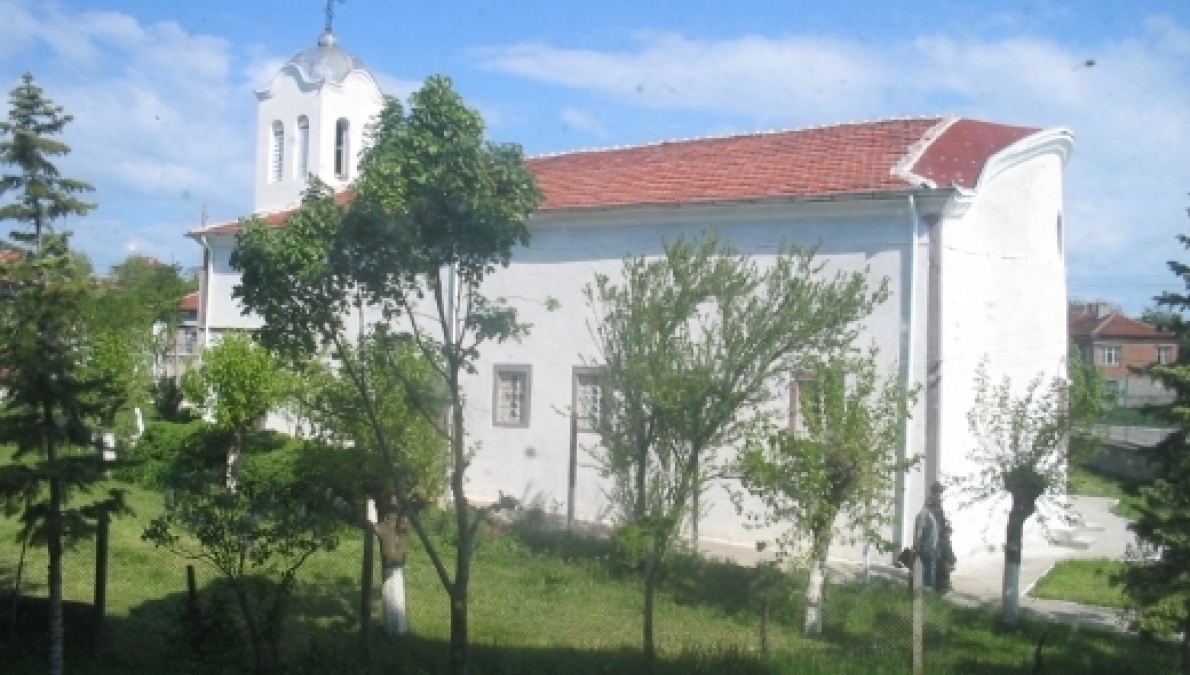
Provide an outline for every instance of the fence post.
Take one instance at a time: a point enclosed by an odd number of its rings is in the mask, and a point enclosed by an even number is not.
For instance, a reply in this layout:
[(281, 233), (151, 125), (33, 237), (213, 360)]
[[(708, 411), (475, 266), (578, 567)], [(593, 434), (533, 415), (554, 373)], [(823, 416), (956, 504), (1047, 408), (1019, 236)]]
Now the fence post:
[(923, 637), (924, 611), (923, 564), (919, 557), (915, 555), (912, 573), (912, 674), (919, 675), (923, 672)]

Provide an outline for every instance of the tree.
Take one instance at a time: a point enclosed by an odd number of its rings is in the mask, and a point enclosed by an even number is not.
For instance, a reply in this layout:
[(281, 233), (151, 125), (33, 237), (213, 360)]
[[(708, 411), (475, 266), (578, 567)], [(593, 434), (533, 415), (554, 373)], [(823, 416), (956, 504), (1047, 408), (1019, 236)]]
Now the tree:
[[(371, 541), (379, 541), (383, 575), (382, 595), (385, 629), (390, 635), (410, 632), (404, 598), (404, 570), (412, 532), (409, 518), (389, 482), (378, 435), (364, 411), (371, 405), (376, 411), (376, 420), (408, 492), (409, 507), (418, 512), (437, 502), (444, 492), (447, 476), (447, 457), (443, 436), (418, 410), (418, 401), (410, 399), (410, 385), (432, 397), (432, 369), (422, 361), (410, 341), (383, 331), (363, 337), (359, 345), (345, 349), (340, 358), (350, 364), (332, 363), (326, 368), (315, 360), (303, 378), (308, 383), (303, 402), (312, 426), (324, 440), (340, 449), (309, 456), (311, 481), (330, 489), (338, 500), (344, 520), (365, 531), (364, 579), (361, 585), (361, 628), (366, 646), (370, 609)], [(364, 386), (358, 388), (347, 372), (355, 372)], [(369, 394), (370, 402), (361, 401), (361, 389)]]
[[(832, 540), (837, 536), (886, 544), (882, 530), (890, 523), (896, 475), (911, 468), (918, 458), (900, 459), (904, 427), (915, 392), (905, 393), (898, 378), (881, 379), (877, 374), (876, 351), (861, 354), (845, 353), (812, 360), (801, 377), (797, 429), (778, 428), (762, 437), (751, 439), (738, 459), (737, 470), (743, 488), (762, 502), (764, 511), (751, 514), (751, 519), (767, 526), (783, 526), (788, 530), (775, 541), (782, 555), (808, 558), (810, 573), (805, 592), (806, 610), (803, 628), (806, 635), (822, 632), (822, 589), (825, 565)], [(840, 514), (845, 515), (846, 525), (841, 531), (835, 528)]]
[[(308, 482), (300, 469), (307, 452), (328, 452), (326, 447), (307, 448), (302, 441), (292, 441), (273, 448), (261, 448), (246, 458), (234, 492), (225, 485), (225, 470), (217, 463), (203, 467), (200, 458), (179, 456), (180, 464), (199, 467), (188, 472), (179, 466), (170, 471), (172, 484), (167, 491), (166, 510), (146, 527), (141, 538), (180, 556), (208, 563), (227, 579), (248, 633), (255, 669), (262, 672), (279, 667), (283, 624), (296, 583), (297, 572), (309, 557), (320, 550), (333, 550), (337, 544), (336, 530), (338, 520), (322, 486)], [(208, 428), (206, 433), (222, 433), (218, 428)]]
[(989, 378), (986, 361), (980, 364), (974, 379), (975, 402), (968, 413), (968, 425), (976, 446), (968, 455), (977, 468), (973, 473), (955, 480), (956, 487), (965, 497), (964, 507), (979, 502), (999, 503), (1006, 495), (1011, 501), (1006, 528), (1002, 591), (1003, 623), (1014, 627), (1019, 619), (1019, 579), (1023, 545), (1023, 529), (1028, 519), (1037, 514), (1039, 505), (1052, 506), (1069, 518), (1064, 498), (1069, 458), (1069, 434), (1080, 419), (1071, 414), (1082, 412), (1069, 404), (1080, 395), (1072, 395), (1069, 381), (1064, 377), (1045, 378), (1039, 374), (1018, 393), (1008, 376), (995, 385)]
[(843, 348), (855, 338), (857, 321), (887, 295), (883, 286), (870, 293), (863, 273), (825, 275), (813, 252), (783, 246), (770, 267), (762, 269), (746, 255), (707, 237), (694, 243), (681, 240), (666, 245), (663, 256), (654, 260), (630, 256), (622, 264), (622, 281), (602, 274), (585, 291), (595, 316), (594, 333), (603, 375), (600, 428), (603, 443), (593, 454), (613, 482), (612, 496), (623, 520), (648, 540), (652, 555), (645, 566), (643, 644), (647, 663), (654, 660), (652, 608), (659, 572), (681, 526), (699, 514), (698, 495), (721, 471), (717, 450), (740, 443), (772, 406), (778, 381), (799, 369), (807, 356)]
[(88, 503), (79, 503), (77, 492), (88, 492), (103, 479), (95, 454), (63, 454), (67, 447), (91, 448), (93, 422), (102, 401), (96, 394), (103, 383), (89, 377), (85, 370), (90, 344), (83, 317), (91, 290), (90, 280), (82, 273), (70, 251), (68, 233), (54, 234), (51, 225), (62, 217), (87, 214), (94, 206), (80, 201), (74, 195), (91, 189), (85, 182), (61, 177), (50, 158), (67, 154), (70, 147), (50, 137), (61, 132), (71, 118), (44, 96), (28, 74), (10, 94), (9, 120), (0, 123), (0, 163), (18, 170), (0, 177), (0, 196), (17, 192), (14, 200), (0, 207), (0, 219), (17, 221), (18, 228), (5, 245), (9, 252), (0, 263), (0, 288), (6, 299), (0, 306), (0, 368), (7, 393), (0, 419), (0, 443), (13, 443), (17, 449), (13, 461), (0, 466), (0, 492), (7, 516), (20, 512), (22, 542), (46, 545), (49, 556), (50, 641), (49, 672), (58, 675), (63, 671), (62, 569), (64, 546), (88, 536), (97, 513), (118, 513), (124, 510), (122, 490), (114, 489)]
[(194, 405), (210, 413), (217, 427), (230, 433), (231, 439), (226, 458), (226, 484), (229, 490), (235, 490), (246, 434), (280, 402), (285, 392), (285, 384), (277, 364), (267, 350), (253, 342), (250, 337), (240, 334), (230, 334), (223, 337), (218, 344), (204, 351), (201, 367), (196, 374), (184, 380), (183, 386), (186, 396)]
[[(482, 520), (508, 501), (476, 509), (465, 494), (470, 452), (466, 444), (461, 378), (474, 367), (483, 343), (517, 338), (527, 330), (511, 307), (480, 292), (485, 278), (510, 262), (514, 247), (529, 242), (525, 222), (542, 198), (517, 146), (485, 142), (481, 116), (465, 106), (447, 78), (433, 77), (411, 96), (409, 111), (389, 97), (370, 131), (370, 144), (362, 157), (354, 199), (346, 213), (339, 212), (324, 185), (312, 184), (303, 210), (286, 225), (305, 227), (313, 239), (289, 253), (266, 240), (261, 223), (247, 225), (231, 263), (244, 273), (235, 296), (265, 320), (261, 335), (266, 344), (287, 345), (310, 352), (322, 345), (344, 355), (346, 321), (355, 311), (408, 333), (418, 352), (432, 368), (449, 402), (449, 469), (453, 513), (454, 569), (449, 571), (443, 553), (428, 536), (414, 507), (412, 493), (360, 372), (350, 372), (389, 472), (396, 498), (425, 547), (450, 601), (452, 671), (463, 674), (468, 668), (468, 604), (473, 548)], [(422, 404), (419, 411), (430, 419), (436, 411)]]
[[(1129, 527), (1137, 536), (1138, 546), (1132, 549), (1128, 567), (1114, 581), (1122, 585), (1129, 597), (1140, 609), (1140, 624), (1144, 628), (1160, 634), (1182, 634), (1182, 675), (1190, 675), (1190, 516), (1190, 405), (1190, 350), (1179, 348), (1175, 363), (1153, 365), (1149, 372), (1176, 395), (1174, 401), (1155, 413), (1176, 429), (1160, 443), (1143, 451), (1145, 458), (1155, 467), (1156, 479), (1140, 491), (1139, 517)], [(1166, 327), (1175, 331), (1181, 345), (1185, 345), (1189, 332), (1183, 313), (1190, 305), (1190, 295), (1184, 292), (1164, 292), (1156, 298), (1159, 308), (1173, 317)], [(1169, 266), (1186, 288), (1190, 288), (1190, 266), (1171, 260)], [(1181, 235), (1178, 241), (1190, 248), (1190, 237)]]

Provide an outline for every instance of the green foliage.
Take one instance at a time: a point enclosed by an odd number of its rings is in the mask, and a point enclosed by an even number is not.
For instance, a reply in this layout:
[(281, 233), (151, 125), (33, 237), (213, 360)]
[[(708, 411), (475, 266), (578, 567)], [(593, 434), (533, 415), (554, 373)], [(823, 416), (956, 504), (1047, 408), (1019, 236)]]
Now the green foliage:
[(150, 424), (135, 446), (126, 450), (127, 462), (115, 473), (119, 478), (151, 489), (162, 490), (169, 486), (175, 474), (187, 474), (217, 465), (224, 456), (230, 440), (229, 434), (203, 421), (194, 421), (183, 424), (162, 421)]
[[(1161, 634), (1182, 633), (1183, 651), (1182, 673), (1190, 673), (1190, 516), (1190, 396), (1190, 350), (1181, 348), (1176, 363), (1151, 366), (1150, 373), (1175, 394), (1175, 400), (1168, 406), (1157, 410), (1155, 415), (1176, 428), (1163, 442), (1143, 451), (1144, 458), (1155, 468), (1156, 478), (1151, 485), (1141, 488), (1136, 521), (1129, 527), (1137, 536), (1137, 546), (1130, 551), (1128, 568), (1115, 579), (1123, 586), (1130, 599), (1141, 609), (1140, 623), (1145, 629)], [(1183, 292), (1167, 292), (1156, 298), (1158, 307), (1169, 316), (1165, 329), (1175, 331), (1181, 344), (1185, 345), (1190, 328), (1181, 317), (1190, 304), (1190, 295)], [(1169, 265), (1185, 288), (1190, 288), (1190, 266), (1172, 260)], [(1190, 237), (1182, 235), (1177, 239), (1190, 249)]]
[[(825, 561), (831, 539), (874, 541), (884, 549), (890, 544), (883, 539), (883, 529), (892, 521), (892, 505), (896, 475), (910, 469), (919, 458), (900, 459), (904, 427), (916, 392), (905, 393), (898, 378), (880, 378), (877, 373), (876, 351), (859, 354), (839, 354), (812, 360), (800, 375), (798, 431), (778, 427), (750, 440), (739, 457), (736, 472), (745, 491), (760, 499), (765, 511), (750, 514), (750, 519), (763, 525), (788, 528), (777, 540), (779, 554)], [(835, 525), (838, 514), (846, 514), (846, 528), (836, 531)]]
[(585, 291), (598, 320), (595, 333), (603, 368), (602, 433), (605, 448), (597, 451), (597, 459), (614, 484), (614, 502), (624, 520), (636, 522), (647, 516), (664, 530), (655, 531), (659, 553), (664, 550), (675, 528), (689, 516), (695, 493), (719, 472), (716, 450), (740, 441), (755, 427), (764, 405), (775, 400), (778, 380), (799, 369), (809, 355), (848, 345), (855, 335), (855, 322), (886, 296), (883, 287), (870, 294), (863, 274), (839, 274), (826, 279), (812, 252), (783, 247), (772, 266), (762, 270), (754, 261), (729, 246), (708, 238), (694, 242), (680, 240), (666, 245), (663, 258), (628, 257), (623, 261), (623, 285), (602, 274)]
[(69, 155), (70, 147), (51, 137), (61, 133), (73, 118), (44, 96), (42, 90), (35, 85), (31, 73), (22, 76), (22, 83), (10, 92), (8, 120), (0, 123), (0, 164), (17, 168), (18, 173), (0, 175), (0, 198), (12, 191), (20, 192), (15, 200), (0, 207), (0, 220), (12, 220), (31, 229), (33, 234), (23, 231), (12, 232), (14, 242), (27, 247), (39, 247), (42, 231), (49, 231), (53, 222), (65, 216), (84, 216), (96, 206), (82, 201), (74, 195), (92, 191), (93, 187), (83, 181), (62, 177), (50, 158)]
[(184, 558), (206, 562), (226, 578), (236, 599), (259, 670), (279, 664), (282, 628), (290, 599), (296, 587), (298, 569), (316, 552), (333, 550), (337, 545), (337, 520), (329, 497), (300, 470), (307, 445), (297, 440), (268, 452), (255, 452), (246, 457), (234, 491), (224, 486), (221, 462), (177, 453), (170, 471), (165, 512), (148, 524), (141, 537)]
[(271, 354), (246, 335), (234, 333), (224, 336), (216, 346), (206, 349), (196, 377), (183, 380), (183, 394), (192, 404), (211, 413), (217, 426), (232, 433), (243, 434), (280, 402), (287, 387)]
[[(1065, 495), (1069, 456), (1068, 435), (1072, 427), (1074, 410), (1067, 403), (1070, 399), (1070, 386), (1064, 378), (1056, 377), (1047, 381), (1041, 376), (1035, 377), (1018, 394), (1007, 376), (994, 385), (987, 372), (987, 362), (982, 362), (974, 377), (975, 402), (968, 413), (969, 430), (977, 446), (967, 455), (978, 468), (974, 474), (957, 478), (954, 483), (966, 498), (966, 503), (997, 502), (1009, 496), (1027, 519), (1034, 514), (1039, 503), (1044, 502), (1065, 513), (1068, 507), (1061, 498)], [(1037, 516), (1044, 521), (1044, 513)]]

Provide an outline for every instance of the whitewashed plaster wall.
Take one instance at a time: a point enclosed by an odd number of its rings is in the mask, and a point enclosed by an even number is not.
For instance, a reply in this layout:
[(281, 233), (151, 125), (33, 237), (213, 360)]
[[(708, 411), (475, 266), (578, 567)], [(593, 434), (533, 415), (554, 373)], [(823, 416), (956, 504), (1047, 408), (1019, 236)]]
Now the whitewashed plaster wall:
[[(483, 290), (490, 297), (506, 297), (534, 329), (521, 343), (492, 344), (484, 347), (476, 376), (466, 380), (467, 428), (481, 446), (469, 471), (468, 492), (483, 500), (496, 499), (498, 491), (565, 513), (568, 492), (569, 424), (573, 368), (600, 362), (589, 328), (594, 316), (581, 291), (599, 272), (618, 279), (624, 254), (661, 256), (663, 241), (711, 232), (756, 258), (761, 265), (771, 264), (780, 241), (818, 249), (819, 258), (828, 265), (825, 273), (867, 270), (873, 280), (888, 278), (890, 297), (865, 321), (860, 344), (874, 344), (880, 351), (884, 376), (898, 377), (907, 317), (908, 252), (912, 219), (906, 200), (902, 199), (857, 204), (743, 205), (670, 209), (631, 209), (567, 215), (547, 214), (533, 218), (531, 246), (516, 253), (512, 267), (490, 277)], [(496, 427), (492, 415), (494, 365), (531, 365), (530, 423), (527, 428)], [(703, 502), (705, 513), (699, 524), (701, 537), (740, 543), (773, 536), (771, 531), (746, 531), (722, 486), (714, 488)], [(575, 513), (580, 520), (598, 521), (611, 515), (604, 491), (607, 486), (588, 450), (580, 450)], [(911, 452), (919, 452), (924, 432), (924, 413), (915, 417)], [(579, 447), (588, 449), (598, 442), (594, 434), (580, 433)], [(561, 308), (551, 313), (546, 307), (547, 297), (560, 301)]]
[[(968, 455), (974, 447), (966, 416), (974, 401), (973, 376), (984, 358), (993, 383), (1007, 376), (1020, 391), (1035, 377), (1064, 376), (1067, 347), (1065, 266), (1061, 228), (1063, 163), (1071, 147), (1060, 142), (1047, 147), (1045, 139), (1027, 139), (1004, 152), (1027, 156), (1005, 164), (982, 179), (977, 192), (967, 211), (942, 223), (942, 382), (941, 475), (954, 478), (976, 470)], [(948, 504), (954, 522), (956, 551), (998, 549), (1003, 542), (1007, 503), (998, 507), (980, 506), (955, 512), (959, 495), (953, 495)], [(1035, 526), (1028, 534), (1036, 542), (1040, 536)]]
[[(383, 101), (379, 87), (367, 71), (358, 69), (348, 73), (342, 82), (327, 81), (307, 82), (296, 65), (287, 64), (274, 77), (268, 89), (258, 92), (254, 214), (270, 213), (294, 208), (300, 204), (301, 195), (307, 184), (307, 176), (299, 169), (298, 118), (304, 114), (310, 122), (309, 170), (337, 191), (345, 189), (354, 178), (365, 139), (365, 129), (382, 107)], [(340, 117), (349, 120), (349, 154), (352, 159), (347, 177), (340, 179), (334, 174), (335, 128)], [(283, 124), (285, 139), (282, 179), (276, 182), (271, 181), (272, 126), (276, 120)]]

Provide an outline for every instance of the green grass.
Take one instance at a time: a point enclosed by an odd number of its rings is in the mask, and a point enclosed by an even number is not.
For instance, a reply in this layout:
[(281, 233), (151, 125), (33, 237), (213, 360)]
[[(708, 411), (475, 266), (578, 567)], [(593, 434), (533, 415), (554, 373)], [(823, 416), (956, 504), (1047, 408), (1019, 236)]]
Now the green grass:
[(1112, 512), (1121, 517), (1135, 521), (1138, 514), (1139, 492), (1141, 485), (1137, 482), (1102, 472), (1091, 466), (1088, 458), (1081, 457), (1071, 463), (1068, 476), (1068, 489), (1071, 494), (1109, 498), (1118, 500), (1117, 504), (1112, 508)]
[[(670, 560), (657, 608), (658, 673), (888, 674), (909, 672), (910, 597), (899, 584), (839, 585), (827, 589), (825, 635), (811, 640), (800, 636), (800, 577), (682, 554)], [(470, 604), (475, 673), (486, 674), (543, 673), (592, 674), (641, 672), (640, 625), (642, 598), (638, 577), (612, 568), (606, 543), (532, 527), (498, 528), (487, 533), (476, 555)], [(129, 497), (137, 514), (113, 524), (107, 650), (93, 657), (74, 641), (68, 648), (69, 672), (117, 675), (146, 672), (199, 672), (179, 635), (179, 617), (185, 592), (185, 562), (140, 541), (141, 529), (160, 509), (160, 496), (134, 487)], [(1172, 671), (1177, 653), (1165, 644), (1141, 644), (1135, 638), (1026, 623), (1016, 634), (996, 634), (993, 613), (956, 607), (931, 595), (926, 614), (926, 665), (930, 674), (995, 675), (1024, 672), (1041, 635), (1045, 634), (1047, 672), (1147, 674)], [(312, 557), (303, 571), (285, 636), (286, 660), (294, 674), (357, 673), (357, 618), (360, 534), (345, 530), (339, 550)], [(379, 634), (379, 599), (373, 598), (378, 632), (371, 644), (374, 672), (445, 673), (449, 620), (445, 595), (419, 546), (414, 546), (407, 574), (407, 594), (415, 637), (392, 641)], [(0, 659), (5, 672), (23, 675), (44, 672), (44, 645), (37, 639), (5, 647), (0, 625)], [(84, 544), (67, 555), (66, 599), (89, 603), (92, 583), (92, 547)], [(8, 603), (18, 547), (10, 545), (15, 521), (0, 519), (0, 603)], [(26, 564), (26, 595), (44, 595), (45, 551), (34, 549)], [(245, 657), (241, 646), (203, 672), (242, 673)], [(197, 568), (204, 598), (215, 597), (221, 584), (212, 569)], [(760, 653), (760, 609), (765, 596), (770, 600), (767, 657)]]
[(1121, 561), (1108, 559), (1061, 560), (1036, 584), (1030, 594), (1038, 598), (1060, 600), (1113, 608), (1128, 608), (1127, 600), (1121, 589), (1111, 585), (1110, 580), (1113, 575), (1123, 571), (1126, 565)]

